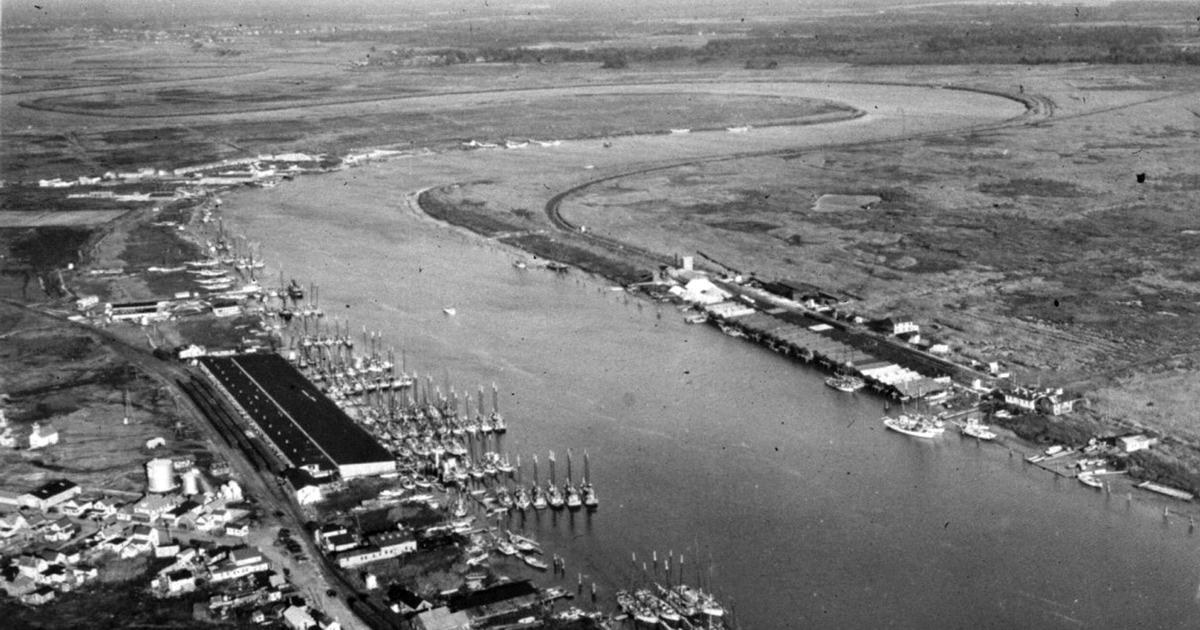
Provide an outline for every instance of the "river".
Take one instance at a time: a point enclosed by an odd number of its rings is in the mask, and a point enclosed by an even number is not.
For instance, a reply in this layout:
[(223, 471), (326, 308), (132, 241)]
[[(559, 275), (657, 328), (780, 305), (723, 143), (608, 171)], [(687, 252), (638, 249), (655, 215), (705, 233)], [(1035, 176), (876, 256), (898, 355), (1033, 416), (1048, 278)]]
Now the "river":
[(596, 582), (603, 603), (610, 602), (613, 589), (667, 577), (649, 561), (672, 556), (674, 573), (693, 583), (704, 582), (734, 608), (740, 627), (759, 630), (797, 628), (1200, 628), (1200, 552), (1186, 524), (1162, 519), (1161, 506), (1094, 491), (1031, 466), (1004, 448), (963, 440), (952, 432), (929, 443), (886, 431), (879, 422), (884, 402), (870, 395), (845, 395), (823, 386), (823, 374), (705, 326), (687, 325), (675, 309), (611, 291), (603, 280), (512, 267), (516, 253), (417, 215), (403, 202), (403, 192), (463, 177), (466, 167), (403, 161), (296, 180), (268, 190), (243, 191), (225, 198), (225, 224), (261, 243), (269, 264), (304, 282), (316, 282), (327, 318), (346, 318), (353, 330), (378, 330), (415, 371), (462, 391), (496, 383), (510, 428), (503, 447), (523, 460), (528, 481), (531, 455), (538, 454), (544, 482), (549, 451), (556, 452), (560, 479), (571, 447), (578, 477), (586, 449), (603, 506), (596, 514), (513, 516), (508, 526), (531, 533), (567, 560), (567, 585)]

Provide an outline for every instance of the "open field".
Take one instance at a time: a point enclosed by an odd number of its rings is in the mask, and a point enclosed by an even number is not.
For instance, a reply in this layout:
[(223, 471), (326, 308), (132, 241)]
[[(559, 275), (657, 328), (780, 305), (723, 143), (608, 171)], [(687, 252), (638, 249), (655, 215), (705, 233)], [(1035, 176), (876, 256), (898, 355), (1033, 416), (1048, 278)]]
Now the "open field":
[[(190, 430), (175, 431), (180, 417), (175, 401), (157, 383), (112, 351), (100, 337), (79, 327), (64, 327), (60, 321), (0, 302), (0, 380), (9, 399), (4, 403), (5, 413), (22, 448), (0, 450), (0, 465), (6, 489), (24, 491), (54, 477), (68, 477), (86, 488), (140, 493), (145, 485), (144, 463), (155, 456), (191, 456), (201, 464), (209, 457), (207, 448)], [(60, 442), (38, 450), (28, 450), (28, 435), (34, 422), (55, 427)], [(145, 448), (147, 439), (165, 437), (167, 445), (152, 451)]]
[[(966, 357), (1005, 361), (1022, 380), (1089, 391), (1093, 414), (1200, 440), (1200, 419), (1187, 403), (1200, 378), (1196, 195), (1200, 80), (1192, 69), (1194, 33), (1176, 26), (1184, 8), (1124, 6), (1110, 8), (1026, 7), (1037, 23), (984, 7), (948, 8), (951, 24), (933, 24), (927, 9), (872, 15), (698, 21), (665, 18), (655, 26), (625, 26), (600, 36), (595, 15), (571, 25), (533, 19), (482, 45), (468, 17), (424, 28), (415, 20), (336, 31), (319, 28), (294, 37), (169, 33), (148, 41), (88, 34), (21, 33), (5, 37), (4, 98), (0, 105), (0, 176), (9, 182), (152, 167), (172, 168), (225, 158), (294, 150), (338, 154), (361, 147), (427, 148), (435, 152), (392, 166), (430, 189), (423, 200), (436, 217), (624, 281), (653, 270), (662, 256), (699, 250), (762, 277), (803, 280), (861, 295), (864, 314), (908, 313)], [(28, 299), (62, 298), (55, 271), (76, 263), (143, 269), (189, 259), (197, 250), (137, 216), (115, 218), (96, 229), (88, 214), (42, 213), (40, 198), (5, 188), (3, 294)], [(67, 276), (77, 289), (117, 299), (140, 299), (188, 288), (179, 279), (131, 274), (117, 283)], [(401, 195), (389, 173), (347, 176), (345, 202), (395, 203)], [(562, 146), (464, 150), (463, 142), (522, 141), (562, 139)], [(982, 21), (1000, 25), (973, 39), (954, 29)], [(544, 211), (561, 194), (559, 224)], [(818, 203), (826, 195), (876, 203)], [(493, 15), (476, 23), (491, 29), (506, 22)]]
[(123, 209), (112, 210), (43, 212), (33, 211), (17, 211), (0, 213), (0, 229), (19, 228), (32, 228), (72, 226), (91, 226), (105, 223), (123, 215), (128, 211)]

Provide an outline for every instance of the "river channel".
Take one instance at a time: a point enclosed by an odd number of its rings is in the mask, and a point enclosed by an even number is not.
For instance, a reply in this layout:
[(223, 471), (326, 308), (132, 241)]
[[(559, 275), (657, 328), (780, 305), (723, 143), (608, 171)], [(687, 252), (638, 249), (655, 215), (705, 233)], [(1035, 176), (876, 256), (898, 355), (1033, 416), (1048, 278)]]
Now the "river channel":
[[(415, 214), (403, 201), (404, 192), (456, 179), (402, 160), (384, 165), (312, 177), (225, 197), (225, 224), (261, 244), (269, 265), (303, 282), (316, 282), (327, 318), (346, 319), (353, 331), (377, 330), (414, 371), (462, 391), (496, 383), (510, 429), (503, 446), (514, 457), (521, 454), (527, 483), (535, 453), (546, 481), (548, 452), (555, 451), (561, 481), (570, 447), (578, 478), (585, 449), (603, 506), (595, 514), (515, 516), (505, 526), (533, 535), (566, 560), (565, 587), (596, 582), (602, 606), (611, 611), (613, 589), (679, 577), (708, 586), (733, 607), (739, 627), (758, 630), (800, 628), (1200, 628), (1200, 551), (1186, 524), (1163, 520), (1161, 506), (1095, 491), (1030, 466), (1004, 448), (961, 439), (955, 432), (927, 442), (883, 430), (883, 401), (868, 394), (846, 395), (824, 387), (822, 373), (701, 325), (688, 325), (674, 308), (627, 296), (595, 278), (513, 267), (517, 253)], [(670, 553), (673, 576), (665, 576), (661, 564)]]

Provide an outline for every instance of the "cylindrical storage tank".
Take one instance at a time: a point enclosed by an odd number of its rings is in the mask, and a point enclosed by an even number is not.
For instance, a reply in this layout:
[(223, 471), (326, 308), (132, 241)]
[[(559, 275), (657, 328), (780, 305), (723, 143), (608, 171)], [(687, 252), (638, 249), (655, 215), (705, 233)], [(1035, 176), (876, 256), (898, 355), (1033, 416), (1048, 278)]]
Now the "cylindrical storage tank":
[(152, 493), (168, 493), (174, 489), (173, 465), (171, 460), (159, 458), (149, 461), (146, 465), (148, 481), (148, 491)]
[(200, 486), (199, 479), (200, 475), (199, 471), (193, 468), (184, 473), (182, 476), (183, 495), (190, 496), (199, 494), (200, 490)]

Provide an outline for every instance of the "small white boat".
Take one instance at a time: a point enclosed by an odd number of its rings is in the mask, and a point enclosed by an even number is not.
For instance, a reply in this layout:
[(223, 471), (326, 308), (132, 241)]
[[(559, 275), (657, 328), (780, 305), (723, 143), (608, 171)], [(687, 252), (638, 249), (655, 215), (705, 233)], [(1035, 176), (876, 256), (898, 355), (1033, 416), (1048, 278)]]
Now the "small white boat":
[(975, 420), (970, 420), (961, 428), (964, 435), (986, 441), (994, 440), (997, 436), (987, 425), (984, 425)]
[(690, 128), (673, 128), (669, 130), (673, 134), (685, 134), (690, 132)]
[(1078, 474), (1077, 479), (1083, 484), (1093, 488), (1099, 489), (1103, 489), (1103, 483), (1096, 479), (1094, 474), (1089, 472), (1087, 472)]
[(443, 311), (446, 315), (452, 316), (456, 315), (456, 308), (454, 307), (445, 307), (444, 306)]

